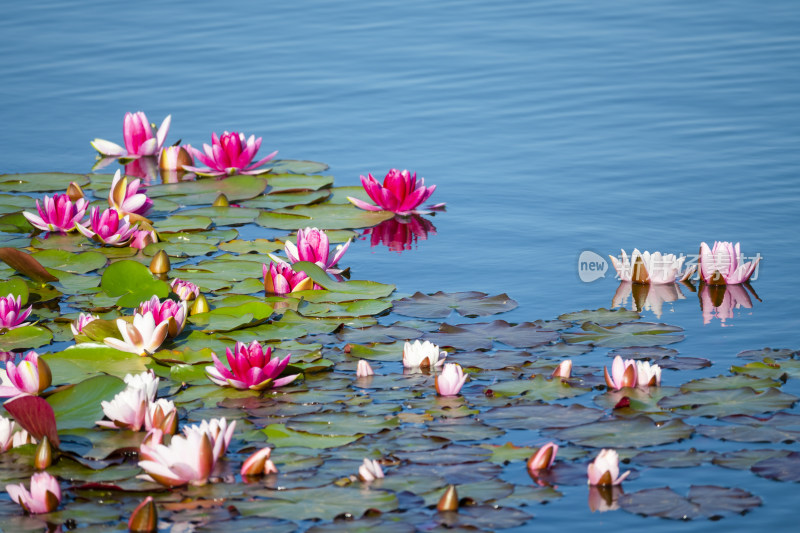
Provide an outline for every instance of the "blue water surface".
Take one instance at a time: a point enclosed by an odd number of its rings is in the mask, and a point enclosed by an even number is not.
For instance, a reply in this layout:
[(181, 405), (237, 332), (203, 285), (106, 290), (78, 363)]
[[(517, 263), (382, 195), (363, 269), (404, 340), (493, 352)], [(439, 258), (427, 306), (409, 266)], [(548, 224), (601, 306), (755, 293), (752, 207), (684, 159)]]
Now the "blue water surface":
[[(701, 241), (741, 241), (745, 255), (762, 255), (752, 309), (737, 309), (733, 317), (704, 324), (697, 295), (685, 290), (686, 299), (665, 305), (660, 319), (647, 310), (643, 317), (684, 327), (687, 339), (675, 347), (684, 355), (710, 358), (715, 365), (692, 376), (725, 374), (741, 350), (769, 347), (800, 349), (798, 202), (800, 198), (800, 4), (791, 0), (762, 3), (742, 1), (483, 1), (259, 2), (110, 2), (7, 2), (0, 18), (0, 172), (89, 171), (96, 155), (88, 142), (95, 137), (121, 142), (122, 117), (126, 111), (144, 110), (155, 123), (172, 114), (170, 138), (200, 146), (214, 131), (233, 130), (264, 137), (263, 151), (279, 150), (279, 157), (327, 162), (338, 185), (358, 185), (361, 173), (382, 177), (390, 167), (408, 168), (438, 187), (431, 201), (447, 202), (447, 211), (432, 218), (437, 232), (402, 254), (360, 240), (345, 256), (355, 278), (395, 283), (400, 293), (477, 290), (511, 295), (521, 306), (499, 318), (511, 321), (550, 319), (566, 312), (610, 306), (617, 284), (612, 274), (589, 284), (578, 279), (578, 255), (585, 250), (617, 255), (620, 248), (695, 254)], [(682, 492), (693, 482), (743, 485), (763, 498), (765, 505), (743, 517), (676, 524), (622, 513), (590, 514), (582, 487), (546, 507), (532, 506), (537, 531), (642, 526), (658, 531), (791, 529), (798, 492), (796, 485), (768, 481), (750, 474), (707, 466), (702, 471), (654, 469), (643, 472), (630, 489), (670, 485)], [(586, 361), (599, 367), (609, 361), (602, 355)], [(796, 395), (800, 390), (790, 382), (783, 389)], [(687, 381), (667, 372), (664, 380)]]

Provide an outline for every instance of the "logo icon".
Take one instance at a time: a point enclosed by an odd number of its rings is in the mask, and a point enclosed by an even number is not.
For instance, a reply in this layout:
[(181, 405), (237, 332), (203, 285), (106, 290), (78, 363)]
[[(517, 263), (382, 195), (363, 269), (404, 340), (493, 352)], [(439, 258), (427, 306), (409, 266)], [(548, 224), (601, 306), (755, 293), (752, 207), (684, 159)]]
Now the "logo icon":
[(578, 259), (578, 273), (582, 282), (589, 283), (601, 278), (605, 277), (608, 266), (607, 261), (600, 255), (590, 250), (584, 250), (580, 255)]

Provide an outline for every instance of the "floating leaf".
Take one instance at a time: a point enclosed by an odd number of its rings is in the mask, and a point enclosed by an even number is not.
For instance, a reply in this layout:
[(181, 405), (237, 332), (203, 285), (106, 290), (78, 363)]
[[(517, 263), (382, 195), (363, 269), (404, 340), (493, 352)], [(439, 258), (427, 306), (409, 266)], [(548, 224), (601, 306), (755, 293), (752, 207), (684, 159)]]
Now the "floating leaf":
[(440, 291), (430, 296), (419, 292), (410, 297), (400, 299), (393, 302), (394, 312), (401, 315), (423, 318), (445, 318), (454, 310), (462, 316), (486, 316), (509, 311), (517, 307), (517, 303), (506, 294), (502, 294), (489, 297), (486, 293), (473, 291), (469, 292), (447, 293)]
[(103, 419), (103, 413), (101, 401), (109, 401), (126, 387), (125, 383), (117, 377), (105, 375), (99, 375), (85, 380), (75, 385), (62, 389), (47, 398), (53, 409), (58, 426), (62, 430), (78, 428), (93, 428), (96, 422)]
[(748, 387), (757, 390), (762, 390), (771, 387), (778, 387), (782, 383), (766, 378), (761, 379), (744, 375), (738, 375), (736, 376), (719, 376), (699, 379), (683, 384), (680, 388), (682, 392), (700, 391), (707, 390), (723, 390), (738, 389)]
[(306, 160), (296, 160), (286, 159), (284, 160), (275, 160), (270, 162), (271, 174), (267, 176), (269, 178), (274, 174), (286, 173), (299, 174), (315, 174), (328, 170), (329, 166), (324, 163)]
[(754, 415), (789, 408), (797, 401), (797, 397), (780, 391), (775, 388), (770, 388), (764, 392), (757, 392), (749, 387), (729, 390), (716, 390), (698, 391), (667, 397), (659, 401), (659, 405), (664, 408), (679, 409), (679, 413), (684, 416), (714, 416), (718, 417), (735, 414)]
[(589, 342), (596, 346), (600, 346), (614, 348), (636, 346), (652, 346), (675, 343), (683, 340), (685, 336), (669, 334), (684, 330), (676, 326), (644, 322), (630, 322), (608, 327), (604, 327), (591, 322), (586, 322), (581, 327), (585, 332), (569, 333), (563, 333), (562, 337), (568, 343)]
[(714, 452), (700, 451), (692, 448), (687, 450), (661, 450), (641, 452), (634, 457), (632, 461), (641, 465), (662, 468), (679, 468), (696, 467), (712, 460), (718, 455)]
[(58, 249), (52, 249), (35, 252), (32, 256), (35, 259), (44, 267), (61, 270), (72, 273), (84, 274), (99, 269), (106, 265), (108, 259), (103, 254), (95, 252), (71, 253), (67, 251)]
[(482, 419), (489, 424), (506, 429), (520, 429), (537, 430), (543, 428), (560, 428), (574, 426), (596, 421), (604, 415), (603, 411), (576, 404), (566, 406), (555, 404), (543, 404), (525, 404), (492, 408), (482, 414)]
[(253, 222), (260, 212), (258, 209), (252, 209), (228, 206), (226, 207), (205, 207), (182, 211), (179, 213), (183, 216), (194, 217), (206, 217), (211, 219), (217, 227), (238, 224), (245, 224)]
[(514, 325), (502, 320), (497, 320), (490, 323), (461, 324), (457, 325), (442, 324), (438, 332), (426, 333), (423, 338), (441, 346), (449, 346), (465, 350), (492, 349), (494, 340), (514, 347), (533, 347), (557, 340), (559, 336), (557, 332), (541, 329), (538, 325), (528, 322)]
[(792, 453), (788, 450), (772, 449), (748, 449), (746, 450), (729, 451), (719, 455), (711, 461), (713, 464), (727, 468), (742, 470), (749, 470), (754, 464), (767, 459), (775, 457), (784, 457)]
[(23, 326), (10, 330), (8, 330), (0, 336), (0, 351), (8, 352), (13, 350), (37, 348), (49, 344), (54, 336), (48, 329), (37, 326)]
[(191, 230), (204, 230), (209, 228), (213, 223), (212, 219), (206, 216), (186, 216), (182, 215), (173, 215), (166, 219), (162, 220), (156, 221), (153, 226), (157, 232), (175, 232)]
[(29, 293), (28, 286), (24, 279), (18, 277), (14, 277), (1, 281), (0, 282), (0, 297), (4, 297), (10, 294), (15, 297), (20, 296), (20, 305), (23, 306), (28, 303)]
[(774, 457), (760, 461), (751, 467), (752, 471), (759, 476), (778, 481), (800, 482), (800, 453), (796, 452), (792, 452), (783, 457)]
[(310, 226), (322, 229), (351, 229), (371, 227), (394, 216), (393, 212), (381, 211), (374, 212), (362, 210), (350, 205), (318, 204), (320, 205), (303, 205), (266, 212), (262, 212), (256, 220), (259, 225), (268, 228), (291, 230), (303, 229)]
[(348, 513), (355, 516), (361, 516), (369, 509), (388, 511), (396, 509), (398, 504), (396, 496), (391, 492), (353, 488), (330, 486), (322, 488), (297, 489), (274, 491), (261, 490), (258, 495), (269, 496), (266, 500), (237, 502), (236, 507), (243, 516), (260, 516), (299, 520), (321, 519), (330, 520), (343, 513)]
[(235, 175), (222, 180), (208, 179), (150, 186), (147, 189), (147, 194), (152, 198), (175, 196), (175, 200), (184, 205), (200, 205), (213, 203), (220, 194), (224, 194), (231, 202), (253, 198), (264, 192), (267, 185), (267, 180), (260, 176)]
[(677, 520), (689, 520), (697, 518), (718, 518), (726, 514), (733, 513), (742, 514), (753, 508), (761, 505), (761, 499), (742, 489), (713, 486), (699, 486), (691, 485), (687, 499), (667, 487), (642, 490), (634, 493), (621, 495), (618, 500), (619, 505), (626, 511), (647, 516), (655, 516)]
[(136, 374), (146, 370), (147, 358), (140, 357), (105, 346), (97, 344), (84, 343), (69, 347), (61, 352), (49, 354), (41, 354), (51, 368), (54, 384), (71, 383), (76, 383), (90, 376), (105, 373), (121, 378), (128, 374)]
[(334, 180), (333, 176), (298, 174), (278, 174), (274, 172), (268, 176), (269, 191), (270, 195), (277, 193), (281, 194), (283, 193), (314, 190), (318, 190), (333, 184)]
[(737, 424), (722, 426), (718, 425), (710, 426), (702, 425), (697, 427), (696, 431), (700, 434), (712, 438), (742, 442), (793, 442), (800, 441), (800, 415), (780, 412), (766, 419), (747, 416), (737, 415), (722, 417), (720, 421)]
[(651, 418), (644, 416), (639, 416), (631, 419), (615, 419), (598, 421), (583, 425), (557, 430), (546, 431), (552, 437), (571, 442), (575, 444), (600, 448), (620, 448), (624, 447), (637, 448), (660, 445), (677, 441), (691, 437), (694, 428), (679, 419), (674, 419), (662, 424), (655, 423)]
[(525, 395), (525, 399), (532, 400), (536, 400), (551, 401), (557, 399), (567, 398), (583, 394), (589, 391), (589, 388), (576, 387), (571, 385), (567, 382), (559, 379), (546, 379), (541, 375), (537, 375), (530, 379), (523, 379), (503, 381), (492, 385), (491, 390), (495, 396), (508, 396)]
[(358, 440), (362, 436), (358, 435), (337, 435), (333, 434), (323, 435), (316, 435), (287, 428), (284, 424), (270, 424), (261, 431), (267, 435), (269, 442), (279, 447), (284, 447), (297, 446), (318, 449), (335, 448), (349, 444)]
[(584, 323), (588, 321), (601, 325), (605, 325), (616, 324), (640, 318), (640, 314), (623, 308), (611, 310), (604, 308), (600, 308), (596, 310), (586, 310), (563, 314), (558, 317), (561, 320)]
[(299, 192), (289, 192), (273, 194), (274, 190), (269, 193), (252, 199), (241, 202), (242, 207), (274, 210), (299, 205), (306, 205), (318, 203), (330, 198), (330, 189), (315, 190), (317, 191), (307, 190)]
[(768, 358), (774, 360), (778, 360), (789, 359), (800, 355), (800, 351), (783, 348), (784, 349), (773, 349), (767, 347), (759, 350), (749, 350), (743, 351), (737, 354), (737, 357), (759, 361)]
[(4, 247), (0, 249), (0, 259), (14, 269), (24, 275), (35, 281), (46, 282), (57, 281), (58, 279), (50, 273), (31, 255), (14, 248)]
[(399, 426), (396, 417), (383, 418), (374, 416), (370, 417), (344, 412), (325, 412), (294, 416), (285, 424), (288, 429), (319, 435), (330, 435), (333, 430), (338, 435), (356, 436), (361, 434), (374, 433)]
[(124, 307), (136, 307), (143, 301), (148, 300), (154, 295), (161, 299), (167, 297), (170, 291), (169, 286), (164, 282), (155, 278), (147, 267), (135, 261), (123, 260), (112, 264), (104, 271), (101, 282), (101, 289), (110, 296), (117, 297), (117, 305)]
[(0, 191), (11, 192), (38, 192), (61, 191), (65, 190), (72, 181), (76, 182), (79, 186), (84, 186), (90, 182), (86, 175), (78, 174), (71, 174), (56, 172), (50, 173), (38, 173), (8, 174), (0, 175)]

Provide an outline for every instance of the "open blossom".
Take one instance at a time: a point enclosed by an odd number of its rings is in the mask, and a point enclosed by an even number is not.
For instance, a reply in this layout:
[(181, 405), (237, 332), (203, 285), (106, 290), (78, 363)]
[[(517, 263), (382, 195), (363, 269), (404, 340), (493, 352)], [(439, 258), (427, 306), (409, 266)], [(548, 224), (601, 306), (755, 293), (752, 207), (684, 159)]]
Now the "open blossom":
[(155, 401), (156, 396), (160, 379), (155, 374), (151, 369), (137, 374), (126, 374), (124, 380), (127, 389), (140, 389), (144, 391), (146, 399), (150, 402)]
[(617, 390), (627, 387), (635, 387), (638, 382), (636, 361), (631, 359), (627, 360), (623, 360), (621, 356), (617, 355), (613, 360), (611, 374), (605, 366), (604, 373), (606, 383), (608, 387)]
[(199, 296), (199, 288), (196, 284), (176, 278), (170, 282), (171, 291), (184, 301), (190, 301)]
[(178, 421), (177, 417), (178, 413), (173, 401), (162, 398), (155, 401), (151, 401), (147, 407), (144, 424), (145, 429), (149, 431), (155, 428), (160, 429), (165, 434), (172, 434), (176, 433)]
[(131, 242), (129, 244), (130, 248), (135, 248), (141, 250), (145, 248), (149, 244), (158, 242), (158, 236), (155, 231), (151, 230), (136, 229), (133, 233)]
[(154, 156), (159, 154), (167, 136), (171, 121), (171, 114), (166, 117), (159, 128), (156, 131), (148, 120), (144, 112), (126, 113), (123, 122), (123, 136), (125, 147), (120, 146), (115, 143), (101, 139), (95, 139), (90, 143), (101, 155), (109, 157), (120, 157), (133, 158), (143, 156)]
[(166, 338), (170, 322), (166, 321), (156, 324), (152, 312), (148, 312), (143, 315), (138, 313), (134, 315), (132, 324), (122, 319), (117, 319), (116, 324), (124, 340), (111, 337), (104, 338), (104, 343), (119, 350), (144, 356), (154, 352), (158, 349)]
[(691, 267), (682, 272), (682, 268), (685, 257), (678, 258), (673, 254), (662, 254), (658, 252), (651, 253), (647, 251), (641, 252), (635, 248), (629, 260), (625, 251), (621, 249), (621, 259), (609, 256), (621, 280), (636, 283), (649, 283), (656, 284), (673, 283), (677, 280), (687, 280), (695, 271), (697, 267)]
[(101, 405), (104, 413), (109, 420), (97, 421), (97, 425), (109, 428), (125, 428), (134, 431), (138, 431), (142, 429), (145, 419), (149, 402), (144, 389), (129, 387), (118, 393), (111, 401), (102, 401)]
[(181, 333), (185, 325), (188, 314), (187, 309), (187, 305), (185, 301), (177, 302), (167, 298), (163, 302), (155, 295), (149, 300), (141, 303), (136, 311), (140, 314), (144, 314), (151, 311), (157, 325), (163, 322), (168, 322), (168, 337), (175, 337)]
[(442, 396), (456, 396), (463, 386), (467, 378), (460, 365), (456, 363), (449, 363), (444, 365), (442, 372), (435, 377), (435, 387), (438, 394)]
[(24, 357), (18, 365), (11, 361), (6, 362), (6, 371), (0, 370), (0, 380), (6, 384), (5, 376), (7, 376), (9, 385), (4, 385), (0, 386), (0, 397), (22, 394), (27, 394), (36, 395), (44, 391), (51, 385), (52, 379), (50, 368), (44, 360), (39, 359), (39, 355), (34, 351), (30, 350)]
[(359, 468), (358, 473), (359, 478), (363, 481), (366, 482), (374, 481), (375, 479), (384, 478), (383, 470), (377, 460), (370, 460), (365, 458), (362, 464)]
[(14, 434), (17, 428), (15, 421), (4, 417), (0, 415), (0, 453), (4, 452), (12, 447)]
[(141, 443), (140, 448), (140, 457), (145, 458), (139, 462), (139, 466), (155, 481), (167, 487), (175, 487), (185, 485), (190, 483), (194, 485), (204, 485), (211, 474), (216, 463), (210, 438), (208, 434), (197, 432), (192, 432), (187, 435), (174, 435), (168, 445), (157, 443)]
[(564, 379), (570, 378), (573, 364), (571, 360), (567, 359), (567, 360), (561, 362), (555, 369), (551, 375), (552, 378), (558, 377)]
[(27, 512), (33, 514), (48, 513), (54, 511), (59, 505), (61, 498), (61, 490), (57, 479), (46, 472), (39, 472), (32, 475), (30, 485), (30, 492), (23, 484), (15, 485), (6, 485), (6, 489), (12, 501), (16, 502)]
[(119, 213), (115, 209), (111, 208), (105, 210), (101, 213), (98, 207), (93, 207), (90, 216), (90, 223), (91, 229), (81, 224), (77, 224), (77, 228), (80, 233), (91, 239), (102, 244), (120, 247), (125, 246), (130, 242), (136, 229), (136, 226), (131, 226), (128, 214), (120, 219)]
[(254, 175), (266, 172), (270, 169), (258, 169), (264, 164), (272, 159), (278, 152), (273, 152), (264, 158), (252, 163), (253, 158), (261, 146), (262, 138), (255, 139), (254, 134), (246, 139), (243, 133), (225, 131), (221, 136), (212, 132), (212, 145), (204, 144), (203, 151), (192, 148), (191, 150), (196, 160), (204, 164), (209, 168), (203, 169), (188, 165), (183, 165), (185, 170), (208, 176), (218, 176), (238, 174), (247, 174)]
[(202, 420), (200, 424), (196, 424), (184, 426), (183, 433), (188, 436), (193, 433), (208, 435), (211, 443), (215, 461), (225, 454), (232, 438), (236, 423), (235, 421), (228, 424), (224, 417), (218, 419)]
[(441, 367), (447, 355), (445, 351), (440, 351), (438, 346), (428, 341), (421, 342), (417, 340), (412, 343), (406, 341), (404, 345), (403, 356), (403, 364), (405, 368), (426, 367)]
[(77, 319), (70, 324), (71, 332), (76, 336), (82, 332), (84, 327), (91, 322), (95, 320), (99, 319), (99, 316), (88, 313), (80, 313)]
[(20, 295), (14, 297), (13, 292), (4, 297), (0, 297), (0, 329), (13, 329), (30, 324), (24, 321), (30, 314), (32, 310), (32, 305), (22, 311), (21, 299)]
[[(309, 227), (304, 230), (300, 229), (297, 233), (297, 245), (287, 240), (285, 244), (285, 251), (290, 263), (295, 263), (299, 261), (308, 261), (316, 264), (321, 268), (332, 274), (342, 273), (342, 269), (334, 268), (349, 246), (351, 241), (350, 239), (343, 245), (336, 246), (333, 257), (330, 256), (329, 243), (329, 239), (325, 231)], [(278, 259), (271, 256), (274, 261)]]
[(408, 170), (400, 171), (392, 168), (387, 174), (382, 185), (370, 173), (367, 177), (361, 176), (362, 185), (369, 196), (377, 205), (373, 205), (356, 198), (350, 197), (346, 198), (357, 207), (371, 211), (387, 210), (401, 215), (418, 214), (426, 214), (435, 209), (441, 208), (444, 204), (439, 204), (421, 209), (417, 208), (435, 192), (436, 186), (425, 187), (423, 177), (417, 186), (416, 173), (410, 174)]
[(630, 470), (620, 475), (619, 472), (619, 457), (616, 451), (611, 449), (602, 449), (594, 461), (589, 464), (587, 469), (588, 479), (588, 484), (593, 485), (618, 485), (630, 474)]
[(30, 224), (41, 230), (49, 232), (59, 232), (66, 233), (76, 229), (76, 225), (80, 223), (84, 216), (88, 207), (88, 201), (82, 198), (73, 202), (67, 194), (56, 194), (52, 197), (45, 195), (41, 205), (36, 199), (37, 215), (25, 211), (23, 214)]
[(163, 170), (174, 171), (182, 171), (184, 166), (190, 166), (195, 163), (191, 154), (192, 147), (190, 145), (178, 146), (177, 145), (163, 148), (159, 156), (159, 168)]
[(636, 361), (637, 371), (637, 383), (639, 387), (659, 386), (661, 379), (661, 368), (656, 364), (652, 364), (647, 361)]
[(723, 242), (716, 241), (711, 249), (705, 242), (701, 243), (700, 252), (700, 275), (707, 284), (718, 285), (728, 285), (744, 283), (748, 281), (757, 268), (761, 257), (757, 257), (754, 261), (744, 262), (739, 243)]
[(108, 202), (109, 206), (117, 211), (121, 217), (127, 214), (143, 215), (149, 210), (152, 205), (152, 200), (144, 193), (139, 191), (141, 180), (137, 178), (128, 183), (128, 178), (122, 176), (120, 170), (117, 170), (113, 179), (109, 193)]
[(226, 347), (226, 353), (229, 369), (212, 353), (213, 366), (206, 367), (206, 372), (210, 380), (221, 386), (229, 386), (239, 389), (245, 389), (260, 390), (279, 387), (288, 384), (297, 378), (299, 374), (295, 374), (279, 378), (280, 374), (284, 371), (289, 362), (290, 354), (282, 360), (278, 357), (272, 357), (272, 348), (268, 346), (265, 350), (256, 340), (249, 345), (237, 341), (234, 351)]
[(296, 272), (292, 268), (290, 264), (279, 262), (271, 262), (268, 268), (266, 264), (262, 264), (262, 269), (264, 280), (265, 291), (268, 293), (282, 295), (304, 290), (310, 290), (315, 288), (313, 281), (305, 272)]
[(527, 461), (527, 467), (529, 472), (533, 473), (539, 470), (548, 469), (554, 462), (559, 446), (553, 442), (549, 442), (539, 448), (537, 452)]
[(357, 371), (356, 373), (357, 377), (366, 377), (374, 375), (374, 372), (369, 363), (369, 362), (364, 359), (360, 359), (357, 365)]
[(270, 458), (271, 452), (271, 448), (265, 447), (252, 454), (243, 464), (241, 468), (240, 473), (243, 477), (246, 476), (277, 474), (278, 470)]

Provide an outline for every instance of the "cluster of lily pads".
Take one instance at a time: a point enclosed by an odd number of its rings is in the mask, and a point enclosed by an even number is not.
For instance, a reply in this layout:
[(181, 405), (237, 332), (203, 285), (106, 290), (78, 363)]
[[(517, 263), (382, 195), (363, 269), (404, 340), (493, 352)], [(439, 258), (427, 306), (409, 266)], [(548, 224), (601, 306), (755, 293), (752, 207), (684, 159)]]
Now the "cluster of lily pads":
[[(531, 322), (475, 321), (518, 307), (509, 296), (472, 292), (401, 295), (388, 283), (349, 279), (354, 274), (339, 263), (356, 236), (372, 236), (380, 223), (417, 224), (431, 192), (410, 173), (391, 170), (382, 185), (370, 175), (358, 186), (335, 187), (323, 163), (269, 159), (271, 167), (251, 176), (257, 146), (236, 133), (215, 137), (201, 162), (222, 172), (213, 177), (151, 183), (143, 176), (132, 196), (114, 192), (124, 178), (101, 174), (24, 174), (0, 176), (0, 258), (3, 262), (0, 348), (8, 361), (2, 383), (8, 417), (0, 418), (0, 482), (11, 497), (0, 501), (2, 524), (21, 532), (59, 523), (103, 532), (127, 521), (131, 531), (185, 524), (198, 531), (338, 530), (347, 525), (391, 531), (458, 527), (493, 530), (522, 525), (532, 519), (532, 504), (561, 498), (563, 487), (586, 485), (592, 511), (624, 510), (648, 516), (685, 519), (743, 513), (761, 504), (759, 497), (741, 488), (696, 484), (685, 496), (667, 487), (625, 493), (620, 483), (634, 484), (642, 469), (712, 464), (783, 481), (796, 481), (799, 452), (777, 447), (723, 452), (670, 446), (696, 435), (733, 441), (778, 443), (798, 436), (796, 415), (787, 412), (798, 399), (780, 388), (800, 371), (798, 353), (789, 349), (740, 353), (749, 363), (732, 367), (727, 375), (684, 381), (680, 375), (712, 364), (665, 347), (684, 340), (677, 326), (640, 321), (639, 313), (627, 310), (589, 310)], [(105, 245), (75, 232), (54, 202), (53, 228), (36, 228), (29, 218), (39, 195), (68, 189), (84, 191), (82, 207), (144, 195), (152, 239), (141, 247)], [(125, 147), (110, 155), (124, 163), (183, 158), (164, 149), (165, 132), (133, 113), (125, 119)], [(580, 364), (586, 354), (613, 356), (610, 368)], [(620, 461), (633, 466), (621, 474)]]

